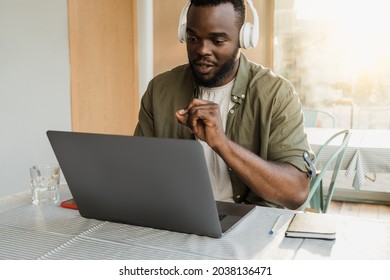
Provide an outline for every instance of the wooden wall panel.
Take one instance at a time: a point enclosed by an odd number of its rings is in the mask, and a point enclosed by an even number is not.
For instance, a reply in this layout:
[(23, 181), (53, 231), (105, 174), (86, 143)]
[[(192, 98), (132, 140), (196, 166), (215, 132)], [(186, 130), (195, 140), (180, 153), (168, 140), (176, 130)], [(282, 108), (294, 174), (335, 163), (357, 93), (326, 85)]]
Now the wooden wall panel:
[(136, 0), (68, 0), (69, 29), (71, 80), (72, 129), (76, 131), (132, 135), (137, 121), (139, 105), (138, 98), (137, 35)]
[(179, 42), (178, 39), (178, 35), (177, 31), (179, 19), (181, 11), (188, 0), (155, 0), (153, 3), (153, 27), (154, 31), (153, 38), (154, 38), (153, 47), (154, 64), (153, 66), (155, 75), (161, 73), (181, 64), (187, 63), (186, 45)]

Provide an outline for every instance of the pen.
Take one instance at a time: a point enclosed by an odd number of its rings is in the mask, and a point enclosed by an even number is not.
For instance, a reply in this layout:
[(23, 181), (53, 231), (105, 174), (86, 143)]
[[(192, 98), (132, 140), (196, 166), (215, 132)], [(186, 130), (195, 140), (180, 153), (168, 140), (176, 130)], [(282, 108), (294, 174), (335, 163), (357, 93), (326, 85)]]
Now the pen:
[(282, 216), (283, 215), (279, 215), (279, 216), (275, 222), (273, 226), (269, 232), (269, 234), (273, 234), (275, 231), (276, 227)]

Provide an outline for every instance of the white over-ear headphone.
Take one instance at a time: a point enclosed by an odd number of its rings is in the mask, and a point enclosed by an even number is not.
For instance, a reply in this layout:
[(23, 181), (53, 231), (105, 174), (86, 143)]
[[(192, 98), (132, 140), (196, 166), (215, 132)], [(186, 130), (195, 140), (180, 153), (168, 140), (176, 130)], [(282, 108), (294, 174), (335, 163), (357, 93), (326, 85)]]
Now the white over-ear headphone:
[[(253, 25), (249, 22), (245, 22), (242, 26), (240, 32), (240, 47), (245, 49), (257, 46), (259, 38), (259, 21), (257, 12), (253, 4), (252, 0), (245, 0), (250, 8), (253, 15)], [(178, 33), (179, 41), (182, 43), (186, 41), (186, 32), (187, 14), (191, 3), (192, 2), (188, 1), (182, 10), (180, 16), (178, 29)]]

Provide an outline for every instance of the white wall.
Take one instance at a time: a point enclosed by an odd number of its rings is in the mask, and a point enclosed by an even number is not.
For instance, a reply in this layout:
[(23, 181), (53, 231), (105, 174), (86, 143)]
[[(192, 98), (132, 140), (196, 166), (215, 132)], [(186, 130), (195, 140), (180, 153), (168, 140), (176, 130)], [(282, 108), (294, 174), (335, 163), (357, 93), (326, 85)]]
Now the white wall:
[(35, 163), (50, 162), (56, 162), (55, 158), (45, 133), (47, 129), (64, 130), (71, 130), (69, 54), (68, 43), (67, 0), (0, 0), (0, 196), (30, 189), (29, 167)]
[(147, 88), (149, 82), (153, 77), (153, 0), (138, 0), (137, 3), (137, 14), (138, 26), (138, 59), (139, 63), (138, 67), (139, 75), (139, 97), (140, 101), (142, 97)]

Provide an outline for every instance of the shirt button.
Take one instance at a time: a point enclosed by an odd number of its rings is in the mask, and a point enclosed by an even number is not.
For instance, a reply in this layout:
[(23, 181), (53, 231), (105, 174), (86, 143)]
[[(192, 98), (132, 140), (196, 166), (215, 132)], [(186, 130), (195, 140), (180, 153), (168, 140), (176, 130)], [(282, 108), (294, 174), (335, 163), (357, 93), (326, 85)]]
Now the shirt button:
[(232, 109), (229, 111), (232, 115), (234, 112), (234, 110)]
[(242, 94), (241, 97), (244, 98), (245, 98), (245, 94)]
[(239, 195), (237, 195), (236, 198), (238, 199), (242, 196)]
[(237, 100), (238, 97), (237, 96), (233, 96), (233, 99), (236, 100)]

